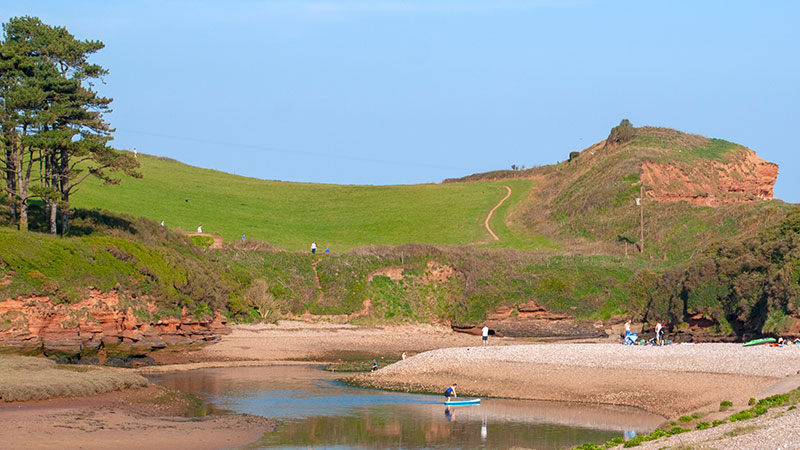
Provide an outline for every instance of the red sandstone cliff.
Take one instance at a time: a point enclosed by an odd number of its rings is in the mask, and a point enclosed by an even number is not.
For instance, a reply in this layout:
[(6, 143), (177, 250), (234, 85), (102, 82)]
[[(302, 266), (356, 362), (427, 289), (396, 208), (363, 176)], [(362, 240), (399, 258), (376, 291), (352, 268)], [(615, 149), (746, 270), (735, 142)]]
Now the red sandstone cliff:
[(726, 161), (715, 161), (700, 165), (682, 165), (648, 162), (642, 163), (642, 173), (641, 178), (644, 183), (647, 197), (657, 201), (687, 201), (708, 206), (716, 206), (727, 203), (762, 200), (770, 200), (773, 196), (773, 189), (778, 173), (778, 165), (764, 160), (748, 148)]
[[(0, 350), (37, 354), (65, 356), (93, 356), (102, 350), (109, 355), (140, 355), (155, 349), (173, 345), (216, 341), (220, 335), (229, 332), (224, 316), (218, 314), (211, 318), (196, 319), (183, 313), (181, 318), (168, 317), (152, 321), (137, 317), (133, 309), (120, 304), (119, 294), (115, 292), (107, 293), (91, 290), (87, 298), (79, 303), (54, 305), (48, 297), (35, 297), (10, 299), (0, 302)], [(154, 304), (142, 303), (148, 311), (140, 311), (140, 316), (149, 316), (155, 309)]]

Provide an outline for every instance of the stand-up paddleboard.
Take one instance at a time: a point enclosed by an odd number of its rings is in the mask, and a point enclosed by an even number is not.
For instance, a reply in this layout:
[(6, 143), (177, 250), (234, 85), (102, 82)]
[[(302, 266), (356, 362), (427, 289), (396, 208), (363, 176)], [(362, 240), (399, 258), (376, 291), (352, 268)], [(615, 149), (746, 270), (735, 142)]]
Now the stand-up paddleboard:
[(459, 400), (445, 401), (444, 404), (449, 406), (468, 405), (478, 405), (482, 402), (481, 401), (480, 399), (472, 399), (468, 400)]
[(744, 347), (759, 345), (776, 342), (776, 338), (763, 338), (751, 340), (743, 344)]

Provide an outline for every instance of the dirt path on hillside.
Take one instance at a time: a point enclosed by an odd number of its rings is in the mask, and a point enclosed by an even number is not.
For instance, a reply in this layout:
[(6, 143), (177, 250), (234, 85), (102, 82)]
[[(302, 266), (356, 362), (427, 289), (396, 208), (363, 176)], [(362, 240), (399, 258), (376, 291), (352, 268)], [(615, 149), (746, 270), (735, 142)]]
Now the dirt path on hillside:
[[(484, 222), (485, 227), (488, 232), (493, 240), (498, 241), (499, 238), (490, 227), (489, 223), (493, 215), (498, 208), (511, 196), (512, 192), (511, 188), (508, 185), (504, 186), (507, 190), (507, 193), (505, 197), (499, 201), (499, 203), (493, 207), (487, 216)], [(489, 243), (490, 239), (484, 239), (486, 240), (471, 243), (470, 245), (477, 245)]]

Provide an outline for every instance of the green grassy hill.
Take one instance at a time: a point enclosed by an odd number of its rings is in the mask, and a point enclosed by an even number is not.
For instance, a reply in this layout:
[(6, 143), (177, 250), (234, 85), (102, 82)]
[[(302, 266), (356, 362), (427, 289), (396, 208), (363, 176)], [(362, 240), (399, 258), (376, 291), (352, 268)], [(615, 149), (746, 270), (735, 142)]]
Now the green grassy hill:
[(80, 208), (102, 208), (165, 222), (168, 227), (192, 231), (202, 224), (204, 232), (219, 233), (227, 240), (239, 239), (242, 234), (292, 251), (308, 249), (314, 239), (323, 250), (327, 245), (334, 251), (344, 251), (354, 247), (370, 245), (398, 245), (411, 242), (457, 245), (482, 241), (490, 237), (483, 225), (486, 215), (507, 194), (502, 185), (511, 186), (513, 194), (493, 220), (492, 228), (505, 237), (501, 245), (525, 248), (553, 245), (536, 236), (520, 235), (507, 227), (502, 217), (527, 197), (533, 184), (532, 180), (516, 180), (450, 185), (360, 186), (278, 182), (237, 176), (222, 172), (194, 167), (171, 160), (139, 154), (143, 179), (125, 177), (120, 185), (102, 186), (95, 180), (87, 180), (73, 199), (73, 206)]
[(519, 171), (495, 171), (446, 181), (450, 183), (529, 178), (537, 181), (534, 195), (518, 208), (517, 232), (543, 235), (559, 243), (564, 249), (584, 253), (622, 254), (627, 243), (630, 252), (639, 241), (640, 225), (640, 211), (634, 202), (639, 195), (643, 163), (669, 164), (698, 186), (676, 181), (674, 185), (660, 186), (660, 190), (682, 190), (733, 201), (713, 207), (684, 202), (668, 202), (652, 201), (646, 194), (643, 206), (645, 243), (645, 256), (670, 263), (685, 262), (702, 249), (726, 238), (751, 236), (767, 226), (779, 222), (792, 207), (780, 201), (762, 201), (747, 193), (732, 193), (715, 188), (718, 183), (714, 167), (721, 163), (735, 162), (749, 152), (744, 146), (718, 139), (713, 139), (664, 128), (642, 127), (633, 129), (629, 141), (611, 143), (603, 141), (584, 149), (570, 161)]
[[(403, 186), (346, 186), (263, 181), (190, 166), (166, 159), (139, 154), (143, 179), (124, 178), (120, 185), (104, 186), (89, 180), (72, 199), (76, 212), (70, 237), (58, 238), (0, 227), (0, 297), (22, 296), (39, 293), (67, 302), (78, 300), (87, 286), (147, 295), (158, 302), (161, 314), (172, 314), (184, 307), (201, 315), (219, 309), (235, 320), (251, 320), (268, 310), (286, 314), (355, 314), (370, 304), (370, 313), (355, 320), (365, 322), (420, 321), (474, 325), (501, 306), (514, 306), (529, 302), (582, 319), (653, 318), (686, 328), (691, 313), (713, 319), (718, 333), (748, 333), (791, 328), (800, 308), (793, 297), (771, 291), (799, 292), (795, 252), (787, 250), (797, 243), (796, 206), (726, 191), (703, 194), (742, 197), (718, 207), (646, 199), (644, 205), (645, 253), (634, 253), (639, 231), (639, 209), (635, 205), (644, 163), (662, 163), (702, 179), (718, 164), (736, 160), (750, 151), (736, 144), (659, 128), (637, 128), (626, 141), (600, 142), (559, 164), (520, 171), (500, 171), (466, 177), (455, 183)], [(202, 250), (175, 230), (193, 231), (202, 224), (205, 232), (219, 233), (229, 241), (223, 250)], [(514, 193), (496, 212), (490, 224), (501, 240), (492, 242), (483, 224), (488, 212), (506, 195), (505, 185)], [(754, 260), (773, 278), (753, 284), (754, 276), (739, 276), (741, 266), (750, 269)], [(766, 246), (756, 242), (775, 240), (765, 231), (790, 223), (790, 237)], [(312, 239), (334, 254), (312, 256), (306, 251)], [(387, 268), (395, 271), (394, 278), (382, 274)], [(714, 186), (710, 174), (702, 185)], [(736, 242), (751, 242), (743, 251)], [(105, 213), (87, 209), (104, 208), (114, 212)], [(251, 239), (240, 242), (242, 232)], [(623, 255), (626, 242), (631, 255)], [(156, 225), (165, 219), (167, 229)]]

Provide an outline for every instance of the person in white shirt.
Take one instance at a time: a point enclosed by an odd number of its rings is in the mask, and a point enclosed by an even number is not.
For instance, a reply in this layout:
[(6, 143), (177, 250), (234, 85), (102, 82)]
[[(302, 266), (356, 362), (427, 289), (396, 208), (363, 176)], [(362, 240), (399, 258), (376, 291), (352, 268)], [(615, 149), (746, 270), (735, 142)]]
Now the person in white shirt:
[(656, 344), (658, 345), (662, 345), (663, 343), (663, 331), (664, 327), (662, 323), (658, 322), (655, 329), (656, 333)]
[(482, 341), (484, 346), (486, 346), (488, 344), (488, 340), (489, 330), (488, 326), (484, 325), (484, 326), (482, 329)]

